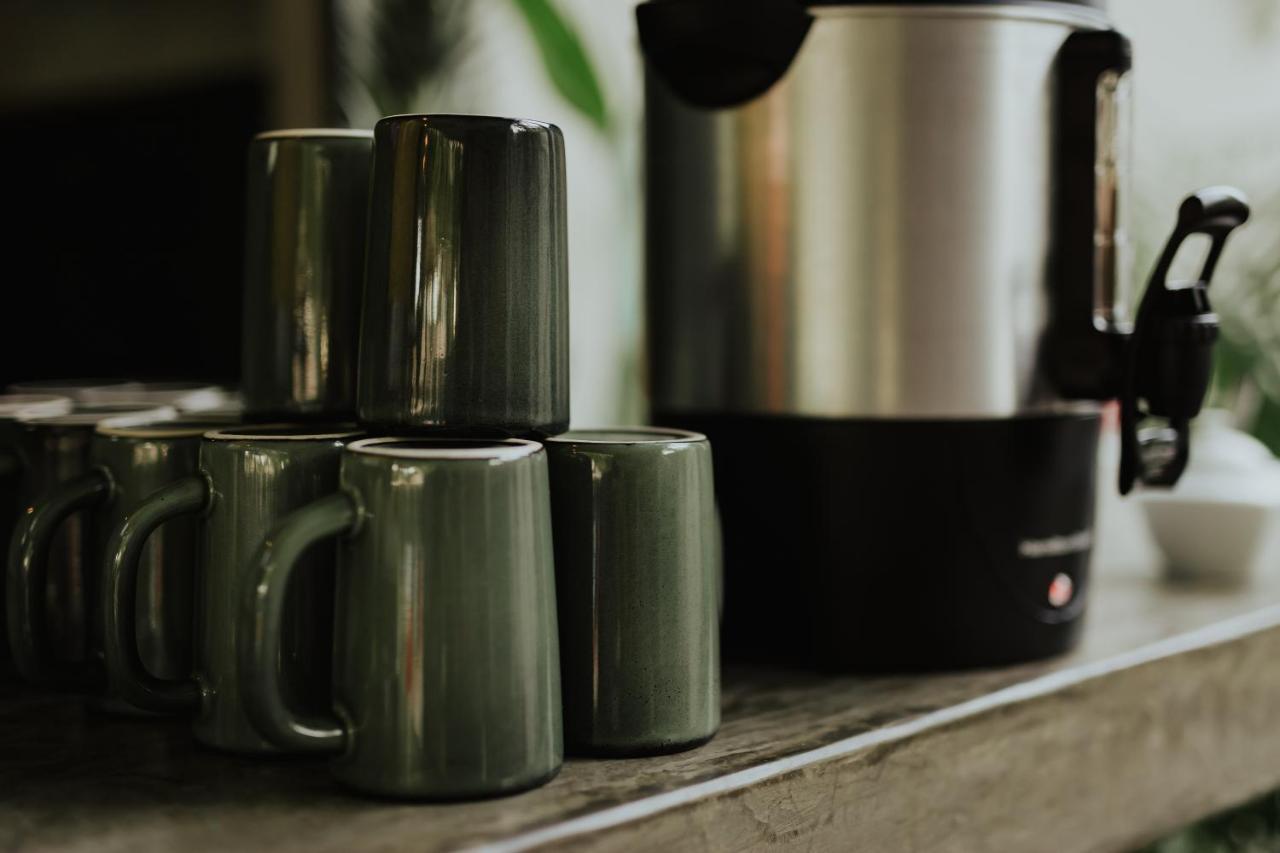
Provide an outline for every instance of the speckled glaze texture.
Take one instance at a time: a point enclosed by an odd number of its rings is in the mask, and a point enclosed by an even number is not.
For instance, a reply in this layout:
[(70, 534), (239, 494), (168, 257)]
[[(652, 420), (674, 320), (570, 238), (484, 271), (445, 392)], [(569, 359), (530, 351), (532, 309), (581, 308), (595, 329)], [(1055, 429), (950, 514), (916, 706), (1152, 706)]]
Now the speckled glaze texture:
[(275, 742), (300, 750), (337, 751), (332, 773), (346, 786), (377, 795), (438, 800), (482, 797), (517, 792), (545, 782), (560, 769), (563, 751), (559, 666), (546, 455), (534, 444), (518, 458), (426, 459), (376, 455), (347, 450), (342, 463), (342, 492), (293, 515), (270, 536), (258, 558), (259, 578), (245, 601), (242, 620), (256, 627), (240, 633), (247, 660), (270, 658), (271, 600), (282, 583), (297, 583), (313, 569), (300, 566), (290, 574), (293, 556), (314, 540), (346, 532), (339, 547), (334, 670), (334, 717), (327, 723), (301, 722), (289, 703), (280, 701), (267, 671), (247, 679), (254, 717)]
[(314, 130), (293, 137), (282, 132), (255, 139), (249, 146), (243, 316), (243, 389), (246, 411), (260, 417), (345, 419), (354, 416), (359, 307), (362, 284), (372, 146), (371, 136), (329, 135)]
[(634, 755), (675, 751), (697, 745), (713, 737), (720, 720), (720, 675), (717, 602), (718, 528), (715, 518), (710, 445), (701, 435), (674, 431), (571, 432), (547, 441), (552, 499), (566, 743), (571, 754)]
[(361, 331), (358, 405), (360, 420), (384, 427), (476, 434), (550, 434), (566, 429), (569, 419), (568, 304), (564, 145), (560, 129), (540, 122), (470, 116), (396, 116), (376, 124), (369, 235)]
[[(240, 753), (270, 753), (278, 750), (258, 734), (245, 715), (236, 652), (236, 616), (249, 579), (248, 562), (270, 528), (286, 514), (337, 488), (342, 439), (332, 437), (311, 439), (231, 438), (205, 437), (199, 451), (200, 474), (173, 483), (150, 496), (115, 533), (107, 548), (106, 664), (113, 688), (134, 705), (153, 711), (195, 710), (193, 728), (196, 738), (207, 746)], [(153, 678), (142, 668), (135, 642), (134, 614), (126, 608), (134, 580), (129, 569), (149, 531), (199, 514), (193, 681), (169, 681)], [(276, 661), (284, 691), (298, 708), (316, 712), (329, 708), (332, 635), (334, 547), (329, 543), (305, 555), (307, 569), (287, 591), (280, 659)]]

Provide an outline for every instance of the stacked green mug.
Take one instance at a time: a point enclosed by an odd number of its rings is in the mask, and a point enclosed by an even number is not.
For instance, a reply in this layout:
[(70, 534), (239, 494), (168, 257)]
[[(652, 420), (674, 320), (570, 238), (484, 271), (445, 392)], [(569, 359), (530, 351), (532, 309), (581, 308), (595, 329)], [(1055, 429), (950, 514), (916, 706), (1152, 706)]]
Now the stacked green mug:
[(149, 423), (177, 416), (169, 407), (146, 408), (127, 404), (79, 405), (61, 414), (27, 411), (8, 425), (23, 465), (20, 504), (25, 507), (12, 532), (6, 568), (5, 595), (7, 640), (18, 672), (26, 681), (53, 686), (77, 686), (101, 679), (96, 628), (100, 585), (99, 530), (83, 510), (82, 491), (106, 491), (100, 483), (91, 489), (81, 483), (96, 465), (92, 448), (95, 429), (106, 421), (121, 425)]
[[(88, 438), (87, 465), (80, 475), (63, 481), (37, 501), (20, 524), (9, 581), (16, 594), (12, 602), (14, 648), (22, 673), (34, 682), (82, 689), (93, 695), (98, 709), (128, 711), (116, 697), (101, 692), (102, 616), (101, 603), (103, 550), (107, 537), (143, 499), (174, 477), (195, 472), (199, 436), (227, 421), (217, 419), (140, 421), (135, 417), (125, 421), (110, 418), (97, 423)], [(140, 586), (136, 607), (145, 615), (138, 623), (138, 642), (152, 671), (168, 674), (185, 673), (189, 663), (192, 587), (189, 564), (195, 548), (191, 530), (181, 527), (147, 544), (145, 552), (145, 583)], [(59, 660), (45, 614), (45, 590), (51, 556), (65, 519), (77, 513), (88, 536), (84, 587), (90, 599), (85, 609), (88, 657), (78, 661)]]
[[(248, 148), (243, 295), (243, 396), (248, 423), (207, 431), (193, 443), (188, 467), (178, 470), (113, 526), (105, 550), (107, 589), (103, 614), (105, 654), (112, 693), (147, 711), (191, 713), (196, 740), (212, 748), (241, 753), (272, 753), (280, 750), (260, 736), (244, 714), (242, 680), (237, 670), (235, 616), (250, 557), (272, 525), (291, 511), (335, 487), (341, 449), (361, 432), (353, 424), (357, 333), (372, 145), (368, 131), (337, 129), (291, 129), (259, 134)], [(319, 713), (329, 696), (334, 548), (308, 555), (312, 569), (290, 595), (285, 620), (290, 629), (279, 674), (292, 699), (304, 710)], [(176, 539), (195, 541), (184, 560), (185, 577), (195, 590), (187, 664), (180, 667), (156, 667), (143, 640), (151, 616), (145, 605), (151, 543)]]
[(245, 408), (250, 419), (346, 421), (354, 415), (358, 324), (365, 247), (372, 137), (368, 131), (339, 129), (291, 129), (258, 134), (249, 145), (243, 295), (243, 388)]
[(719, 535), (714, 506), (710, 444), (703, 435), (674, 429), (635, 428), (578, 430), (548, 439), (561, 645), (566, 739), (570, 751), (588, 755), (629, 756), (674, 752), (704, 744), (718, 730), (720, 714), (719, 628), (718, 621)]
[[(25, 450), (19, 421), (27, 417), (64, 415), (71, 411), (73, 403), (69, 397), (59, 395), (32, 393), (0, 393), (0, 546), (4, 549), (0, 554), (7, 554), (13, 527), (18, 517), (26, 473), (30, 463)], [(7, 583), (0, 582), (0, 681), (8, 680), (12, 669), (12, 658), (9, 650), (4, 589)]]
[[(240, 752), (333, 752), (335, 777), (357, 790), (383, 795), (444, 800), (511, 793), (543, 783), (558, 773), (565, 751), (628, 756), (690, 748), (712, 737), (719, 723), (718, 556), (708, 443), (698, 434), (645, 430), (564, 433), (569, 423), (565, 153), (559, 129), (539, 122), (469, 116), (397, 116), (381, 120), (372, 135), (305, 130), (266, 134), (252, 143), (247, 237), (245, 386), (248, 411), (306, 421), (357, 412), (359, 426), (245, 426), (206, 433), (194, 463), (118, 519), (105, 547), (104, 652), (113, 693), (147, 710), (194, 712), (196, 739), (215, 748)], [(185, 523), (195, 531), (198, 555), (187, 558), (199, 588), (192, 664), (162, 672), (140, 644), (140, 563), (149, 538)], [(349, 319), (363, 283), (358, 344)], [(365, 173), (369, 175), (368, 205), (354, 203)]]
[[(287, 517), (266, 538), (253, 562), (256, 579), (243, 589), (239, 648), (247, 715), (266, 740), (287, 751), (335, 751), (334, 775), (358, 790), (392, 796), (447, 799), (512, 793), (554, 777), (564, 757), (546, 453), (539, 444), (518, 438), (560, 431), (568, 425), (567, 276), (563, 139), (558, 129), (538, 122), (466, 116), (399, 116), (380, 120), (375, 129), (356, 397), (359, 420), (367, 428), (402, 436), (357, 441), (343, 451), (335, 493)], [(332, 712), (310, 714), (283, 691), (277, 668), (288, 589), (315, 570), (297, 565), (298, 554), (312, 543), (336, 538), (338, 553)]]
[[(195, 737), (206, 746), (238, 753), (270, 753), (280, 751), (257, 732), (244, 712), (244, 676), (237, 668), (236, 617), (243, 592), (256, 581), (250, 573), (250, 559), (272, 527), (292, 511), (337, 488), (339, 461), (345, 444), (361, 435), (352, 425), (247, 425), (206, 432), (200, 440), (197, 466), (153, 491), (114, 528), (105, 547), (105, 655), (112, 691), (137, 707), (154, 712), (191, 712)], [(155, 535), (173, 535), (195, 523), (196, 548), (187, 553), (187, 571), (196, 581), (196, 612), (191, 665), (179, 672), (160, 672), (145, 659), (140, 643), (139, 578), (146, 546)], [(272, 664), (299, 710), (317, 714), (326, 707), (329, 693), (334, 550), (328, 547), (309, 555), (309, 567), (291, 591), (284, 610), (289, 638)]]
[[(342, 454), (340, 488), (292, 514), (269, 534), (249, 571), (254, 581), (243, 590), (240, 650), (247, 714), (267, 739), (288, 750), (334, 753), (333, 775), (358, 790), (402, 798), (455, 799), (511, 793), (539, 785), (558, 772), (562, 759), (561, 703), (546, 454), (536, 442), (514, 439), (489, 440), (391, 437), (355, 441)], [(289, 700), (272, 662), (281, 658), (282, 631), (289, 592), (315, 571), (298, 565), (301, 553), (334, 538), (338, 543), (332, 712), (317, 717)]]

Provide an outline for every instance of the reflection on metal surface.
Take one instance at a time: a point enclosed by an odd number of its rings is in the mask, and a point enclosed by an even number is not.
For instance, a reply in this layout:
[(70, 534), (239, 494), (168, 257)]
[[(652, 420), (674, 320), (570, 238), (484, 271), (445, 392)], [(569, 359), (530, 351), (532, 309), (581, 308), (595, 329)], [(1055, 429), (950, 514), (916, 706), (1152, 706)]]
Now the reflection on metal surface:
[(1131, 88), (1130, 75), (1107, 71), (1100, 76), (1097, 87), (1096, 154), (1095, 170), (1096, 190), (1094, 247), (1095, 325), (1102, 331), (1131, 332), (1130, 308), (1132, 271), (1127, 222), (1128, 210), (1122, 203), (1131, 197), (1128, 191), (1130, 152), (1129, 123), (1132, 115), (1129, 100)]
[(766, 94), (737, 108), (704, 112), (679, 101), (652, 75), (648, 82), (650, 352), (654, 407), (660, 410), (846, 417), (995, 417), (1047, 408), (1057, 402), (1043, 374), (1040, 349), (1046, 327), (1052, 168), (1054, 57), (1074, 27), (1104, 24), (1096, 14), (896, 7), (815, 8), (816, 20), (788, 73)]

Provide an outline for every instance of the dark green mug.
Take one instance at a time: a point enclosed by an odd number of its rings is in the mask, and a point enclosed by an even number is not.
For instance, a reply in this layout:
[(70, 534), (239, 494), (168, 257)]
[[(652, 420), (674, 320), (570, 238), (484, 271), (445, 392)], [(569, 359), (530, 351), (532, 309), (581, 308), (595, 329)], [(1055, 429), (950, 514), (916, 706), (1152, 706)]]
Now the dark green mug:
[(251, 417), (346, 419), (354, 415), (357, 353), (373, 134), (365, 130), (298, 129), (273, 131), (256, 136), (249, 146), (244, 280), (242, 353), (244, 405)]
[(720, 718), (720, 680), (718, 608), (719, 530), (715, 512), (710, 445), (703, 435), (676, 430), (637, 428), (630, 429), (574, 431), (545, 440), (550, 470), (566, 738), (569, 752), (624, 756), (678, 751), (704, 743), (716, 733)]
[[(67, 687), (97, 688), (102, 685), (103, 607), (101, 603), (103, 552), (108, 536), (144, 498), (176, 479), (195, 473), (202, 434), (235, 423), (230, 418), (206, 418), (130, 425), (107, 422), (98, 424), (89, 444), (89, 471), (58, 485), (34, 506), (23, 522), (20, 561), (13, 569), (19, 594), (15, 601), (15, 652), (20, 670), (31, 680)], [(146, 543), (141, 554), (141, 573), (137, 591), (137, 641), (146, 669), (158, 677), (175, 678), (189, 674), (193, 583), (191, 566), (197, 554), (194, 519), (171, 525)], [(56, 661), (45, 628), (41, 578), (60, 522), (73, 513), (82, 513), (90, 542), (85, 580), (88, 658), (76, 664)], [(122, 710), (108, 695), (100, 707)]]
[[(342, 458), (341, 490), (291, 514), (268, 535), (252, 563), (252, 580), (242, 587), (241, 669), (249, 714), (261, 733), (284, 750), (335, 752), (333, 774), (342, 782), (360, 791), (398, 797), (454, 800), (522, 791), (551, 779), (562, 763), (561, 701), (546, 455), (538, 444), (522, 440), (376, 439), (352, 442)], [(321, 718), (306, 714), (282, 691), (277, 670), (288, 591), (315, 570), (298, 564), (299, 554), (339, 536), (334, 641), (333, 713)]]
[[(28, 464), (18, 423), (22, 418), (68, 414), (72, 409), (72, 399), (61, 395), (14, 393), (0, 395), (0, 549), (0, 554), (7, 554), (14, 524), (18, 517), (24, 477)], [(4, 589), (5, 584), (0, 581), (0, 679), (6, 678), (13, 668), (9, 650)]]
[(376, 125), (358, 376), (358, 409), (360, 421), (392, 429), (494, 435), (552, 434), (567, 428), (569, 420), (568, 277), (564, 143), (559, 128), (539, 122), (479, 116), (403, 115), (381, 119)]
[[(22, 483), (29, 462), (26, 456), (20, 422), (27, 419), (42, 417), (54, 417), (69, 414), (74, 406), (71, 399), (64, 396), (45, 394), (7, 393), (0, 395), (0, 543), (7, 551), (11, 530), (19, 510), (19, 504), (23, 491)], [(4, 617), (0, 607), (0, 620)]]
[[(44, 499), (62, 484), (86, 474), (93, 464), (89, 451), (96, 426), (108, 420), (121, 425), (150, 423), (177, 417), (171, 407), (141, 408), (133, 404), (78, 405), (67, 415), (24, 415), (12, 424), (24, 463), (21, 504), (24, 508), (15, 525), (7, 553), (5, 606), (9, 645), (21, 677), (42, 684), (47, 675), (72, 669), (84, 672), (91, 667), (92, 606), (96, 596), (98, 546), (88, 517), (74, 508), (46, 507)], [(35, 549), (36, 541), (48, 538), (48, 545)]]
[[(258, 425), (206, 433), (199, 450), (199, 472), (167, 484), (142, 502), (112, 534), (106, 547), (105, 656), (110, 684), (115, 693), (139, 708), (159, 712), (195, 711), (193, 728), (198, 741), (211, 747), (240, 753), (269, 753), (277, 749), (257, 733), (246, 717), (236, 654), (236, 617), (247, 585), (253, 583), (249, 561), (269, 529), (286, 514), (337, 489), (339, 461), (345, 443), (359, 434), (347, 426)], [(176, 518), (199, 516), (200, 560), (192, 569), (197, 579), (193, 676), (175, 680), (159, 678), (147, 670), (139, 650), (136, 604), (140, 562), (148, 537)], [(330, 546), (307, 554), (308, 571), (290, 588), (284, 608), (285, 636), (275, 668), (296, 707), (318, 713), (328, 707), (330, 682), (333, 550)]]

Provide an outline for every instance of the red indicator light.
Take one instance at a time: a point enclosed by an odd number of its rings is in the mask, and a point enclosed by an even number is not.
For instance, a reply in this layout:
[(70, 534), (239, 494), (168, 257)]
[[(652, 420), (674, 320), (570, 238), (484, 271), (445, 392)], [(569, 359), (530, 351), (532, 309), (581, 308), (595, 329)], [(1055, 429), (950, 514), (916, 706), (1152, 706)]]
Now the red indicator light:
[(1052, 580), (1048, 589), (1048, 601), (1053, 607), (1058, 608), (1062, 607), (1071, 601), (1074, 591), (1074, 585), (1071, 577), (1063, 573), (1059, 573)]

